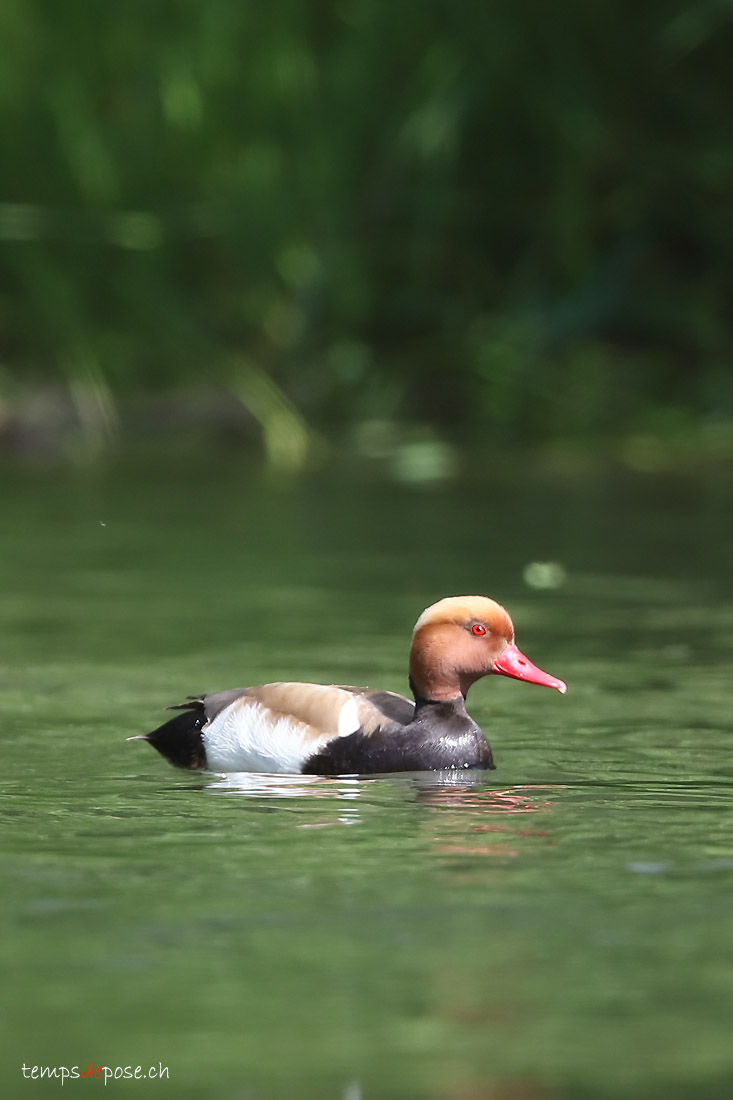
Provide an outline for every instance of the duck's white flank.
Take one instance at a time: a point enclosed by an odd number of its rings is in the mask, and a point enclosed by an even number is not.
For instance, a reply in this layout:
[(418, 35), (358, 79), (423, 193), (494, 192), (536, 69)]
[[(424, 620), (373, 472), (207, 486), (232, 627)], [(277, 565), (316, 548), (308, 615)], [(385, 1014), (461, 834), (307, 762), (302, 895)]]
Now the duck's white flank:
[(331, 732), (321, 731), (291, 715), (278, 712), (253, 699), (245, 697), (234, 702), (222, 710), (202, 732), (208, 770), (215, 772), (257, 772), (275, 774), (288, 774), (299, 773), (305, 761), (335, 736), (348, 736), (361, 728), (356, 699), (347, 697), (339, 711), (337, 729)]

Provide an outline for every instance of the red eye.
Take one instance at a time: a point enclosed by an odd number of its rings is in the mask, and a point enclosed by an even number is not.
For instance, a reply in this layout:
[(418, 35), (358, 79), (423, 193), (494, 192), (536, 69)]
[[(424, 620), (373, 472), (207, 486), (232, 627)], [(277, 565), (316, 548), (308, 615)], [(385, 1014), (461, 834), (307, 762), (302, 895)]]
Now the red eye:
[(483, 624), (475, 623), (471, 628), (472, 634), (476, 636), (481, 636), (486, 634), (486, 628)]

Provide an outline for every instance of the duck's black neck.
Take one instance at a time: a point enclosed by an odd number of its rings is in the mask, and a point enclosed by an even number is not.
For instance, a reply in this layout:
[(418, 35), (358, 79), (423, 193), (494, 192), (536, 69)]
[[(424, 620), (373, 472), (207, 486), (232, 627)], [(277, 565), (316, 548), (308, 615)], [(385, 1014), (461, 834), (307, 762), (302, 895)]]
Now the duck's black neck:
[(415, 701), (415, 718), (424, 708), (439, 707), (447, 707), (452, 708), (452, 711), (459, 714), (465, 714), (466, 696), (460, 693), (446, 700), (428, 698), (421, 693), (417, 687), (411, 675), (409, 681), (409, 686)]
[(448, 700), (435, 700), (422, 697), (415, 693), (415, 712), (413, 721), (426, 719), (440, 721), (449, 721), (454, 717), (467, 717), (465, 698), (461, 695)]

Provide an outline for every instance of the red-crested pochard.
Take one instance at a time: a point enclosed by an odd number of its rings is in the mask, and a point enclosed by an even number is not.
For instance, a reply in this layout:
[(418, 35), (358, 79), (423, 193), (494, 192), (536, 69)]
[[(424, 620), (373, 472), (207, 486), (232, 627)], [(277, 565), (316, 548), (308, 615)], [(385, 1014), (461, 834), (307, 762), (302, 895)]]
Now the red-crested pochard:
[(184, 711), (152, 732), (128, 740), (146, 740), (175, 766), (219, 772), (250, 772), (336, 775), (448, 769), (493, 769), (492, 751), (483, 732), (466, 712), (465, 702), (469, 686), (489, 672), (565, 691), (566, 684), (535, 667), (515, 645), (512, 620), (501, 605), (481, 595), (444, 598), (423, 611), (413, 631), (408, 678), (415, 703), (394, 692), (351, 687), (292, 682), (281, 682), (202, 695), (170, 709)]

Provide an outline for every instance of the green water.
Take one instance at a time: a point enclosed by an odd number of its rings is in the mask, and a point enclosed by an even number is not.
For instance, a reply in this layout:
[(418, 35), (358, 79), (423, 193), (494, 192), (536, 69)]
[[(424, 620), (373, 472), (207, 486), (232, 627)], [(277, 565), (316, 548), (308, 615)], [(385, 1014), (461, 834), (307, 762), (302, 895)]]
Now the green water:
[[(269, 485), (242, 465), (221, 463), (203, 470), (131, 468), (65, 476), (7, 471), (1, 475), (0, 600), (3, 824), (0, 941), (5, 1016), (0, 1040), (6, 1096), (59, 1093), (60, 1083), (23, 1080), (21, 1066), (168, 1066), (169, 1079), (109, 1082), (104, 1094), (232, 1098), (298, 1097), (541, 1100), (557, 1097), (726, 1097), (733, 1094), (733, 763), (730, 756), (733, 619), (731, 483), (723, 479), (520, 478), (492, 468), (490, 479), (420, 491), (357, 478), (314, 476), (290, 485)], [(499, 769), (473, 778), (421, 775), (352, 779), (193, 776), (173, 770), (145, 745), (124, 739), (160, 722), (163, 706), (194, 692), (282, 678), (361, 683), (404, 691), (410, 628), (422, 607), (445, 594), (482, 591), (507, 603), (526, 655), (570, 686), (566, 696), (497, 678), (474, 687), (469, 708), (490, 735)], [(553, 590), (532, 590), (521, 575), (534, 560), (562, 562), (568, 581)], [(67, 1081), (63, 1095), (97, 1094), (103, 1083)]]

